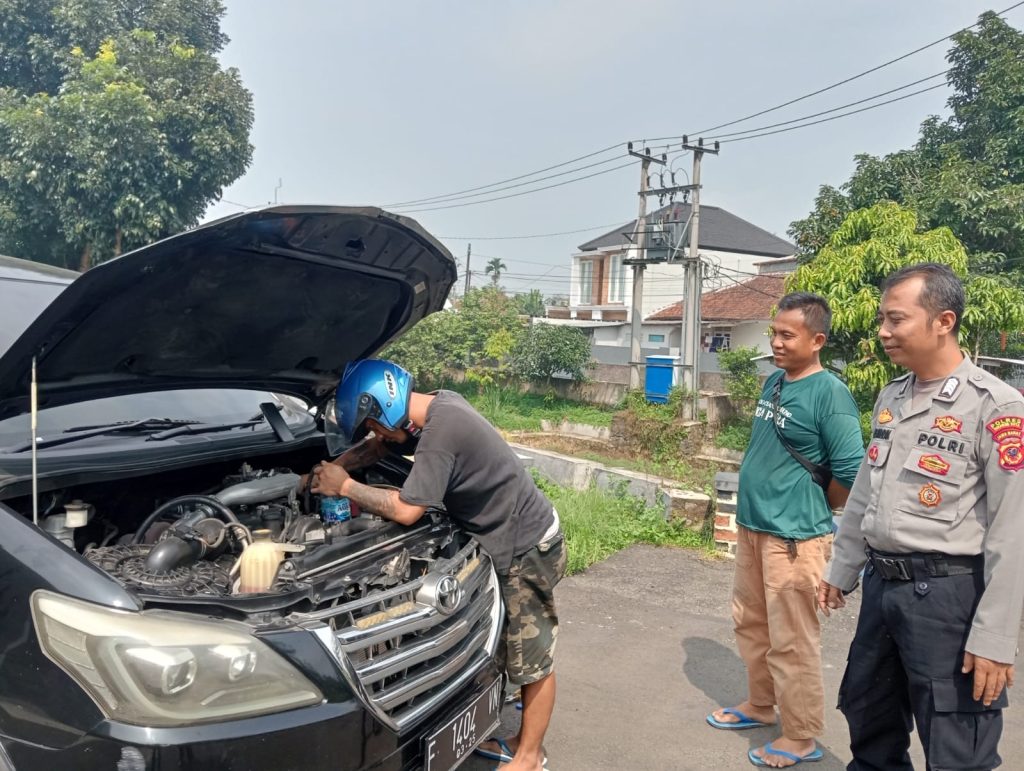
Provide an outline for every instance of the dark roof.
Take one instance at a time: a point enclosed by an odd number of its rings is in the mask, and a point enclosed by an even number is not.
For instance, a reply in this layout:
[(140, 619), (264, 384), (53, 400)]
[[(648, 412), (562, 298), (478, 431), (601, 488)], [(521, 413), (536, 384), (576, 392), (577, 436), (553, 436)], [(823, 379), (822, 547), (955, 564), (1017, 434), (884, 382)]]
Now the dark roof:
[[(741, 321), (766, 320), (771, 317), (771, 309), (785, 293), (784, 285), (786, 277), (778, 274), (757, 276), (741, 283), (703, 294), (701, 298), (701, 319), (709, 321)], [(681, 321), (681, 302), (677, 302), (650, 315), (645, 321)]]
[[(699, 248), (710, 250), (778, 257), (788, 257), (797, 251), (796, 246), (718, 207), (702, 205), (700, 209)], [(632, 244), (631, 237), (636, 226), (636, 218), (624, 225), (579, 246), (580, 252)], [(679, 206), (676, 217), (684, 223), (690, 216), (690, 203), (677, 203), (668, 205), (648, 215), (648, 223), (666, 215), (672, 207)]]

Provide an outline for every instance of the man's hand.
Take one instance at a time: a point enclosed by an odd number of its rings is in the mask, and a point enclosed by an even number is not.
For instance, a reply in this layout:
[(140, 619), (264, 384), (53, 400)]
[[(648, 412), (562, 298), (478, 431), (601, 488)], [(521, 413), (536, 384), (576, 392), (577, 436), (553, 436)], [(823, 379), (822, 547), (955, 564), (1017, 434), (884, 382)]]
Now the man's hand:
[(333, 497), (339, 497), (344, 495), (342, 489), (345, 482), (351, 478), (346, 470), (336, 463), (324, 462), (316, 465), (312, 470), (313, 480), (311, 492), (322, 496)]
[(1012, 687), (1014, 683), (1015, 671), (1014, 665), (1002, 663), (978, 656), (965, 651), (962, 672), (966, 674), (974, 671), (974, 682), (973, 697), (975, 701), (981, 700), (986, 707), (990, 706), (999, 696), (1005, 687)]
[(822, 581), (818, 591), (818, 607), (826, 616), (830, 616), (831, 610), (843, 608), (846, 604), (842, 591), (838, 588), (824, 581)]

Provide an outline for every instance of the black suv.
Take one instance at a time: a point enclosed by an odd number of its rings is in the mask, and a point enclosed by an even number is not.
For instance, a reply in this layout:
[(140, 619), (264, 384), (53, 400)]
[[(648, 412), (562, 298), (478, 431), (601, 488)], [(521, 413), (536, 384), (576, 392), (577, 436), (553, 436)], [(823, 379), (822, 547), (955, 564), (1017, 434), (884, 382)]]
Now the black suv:
[[(503, 614), (491, 560), (438, 510), (408, 529), (365, 514), (341, 523), (320, 517), (318, 500), (299, 485), (299, 475), (326, 454), (319, 415), (348, 361), (371, 355), (426, 315), (440, 309), (457, 274), (452, 256), (413, 221), (370, 208), (275, 207), (226, 218), (77, 274), (8, 258), (0, 259), (0, 769), (208, 770), (361, 769), (449, 769), (459, 764), (498, 722), (503, 685), (494, 660)], [(412, 462), (395, 457), (365, 472), (367, 484), (400, 486)]]

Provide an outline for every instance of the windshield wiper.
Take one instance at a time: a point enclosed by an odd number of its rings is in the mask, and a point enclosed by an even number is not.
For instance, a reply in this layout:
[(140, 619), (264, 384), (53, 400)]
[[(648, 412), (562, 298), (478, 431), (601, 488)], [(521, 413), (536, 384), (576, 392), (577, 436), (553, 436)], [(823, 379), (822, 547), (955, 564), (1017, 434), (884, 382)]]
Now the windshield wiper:
[[(160, 418), (147, 418), (142, 420), (121, 422), (91, 426), (83, 426), (66, 429), (61, 436), (40, 439), (35, 443), (38, 449), (48, 448), (76, 442), (90, 437), (120, 433), (160, 431), (184, 427), (199, 422), (193, 420)], [(7, 448), (7, 452), (16, 453), (24, 452), (31, 449), (33, 445), (29, 442)]]
[(265, 418), (261, 416), (245, 421), (212, 424), (193, 422), (183, 425), (168, 428), (154, 433), (147, 437), (146, 441), (160, 441), (184, 435), (192, 435), (230, 430), (240, 428), (249, 428), (264, 422)]

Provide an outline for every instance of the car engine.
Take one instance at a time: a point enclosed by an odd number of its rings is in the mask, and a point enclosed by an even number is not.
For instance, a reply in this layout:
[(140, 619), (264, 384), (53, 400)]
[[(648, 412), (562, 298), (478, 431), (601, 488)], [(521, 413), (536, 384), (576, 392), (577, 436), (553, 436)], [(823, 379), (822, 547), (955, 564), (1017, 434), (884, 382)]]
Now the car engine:
[[(238, 473), (225, 478), (220, 488), (214, 492), (179, 495), (160, 504), (142, 520), (135, 531), (99, 544), (88, 544), (83, 551), (85, 559), (141, 594), (163, 598), (245, 598), (260, 595), (286, 595), (306, 592), (336, 566), (350, 561), (353, 554), (393, 538), (395, 525), (363, 511), (347, 521), (333, 522), (319, 515), (319, 498), (299, 489), (301, 477), (288, 469), (256, 470), (245, 464)], [(362, 576), (363, 588), (346, 594), (359, 597), (375, 585), (381, 589), (408, 579), (417, 562), (432, 561), (440, 546), (434, 538), (421, 549), (402, 549), (397, 558), (377, 567), (374, 575)], [(64, 520), (45, 526), (53, 535), (72, 545), (76, 523), (103, 516), (89, 502), (71, 501), (57, 517)]]

